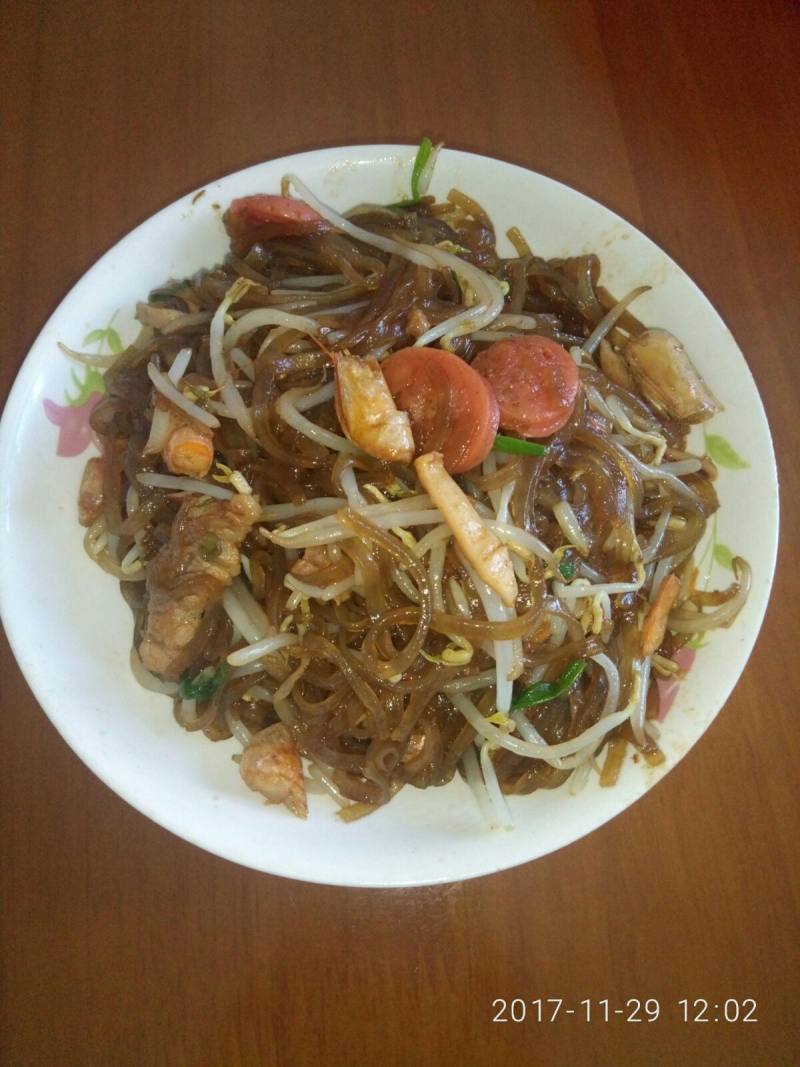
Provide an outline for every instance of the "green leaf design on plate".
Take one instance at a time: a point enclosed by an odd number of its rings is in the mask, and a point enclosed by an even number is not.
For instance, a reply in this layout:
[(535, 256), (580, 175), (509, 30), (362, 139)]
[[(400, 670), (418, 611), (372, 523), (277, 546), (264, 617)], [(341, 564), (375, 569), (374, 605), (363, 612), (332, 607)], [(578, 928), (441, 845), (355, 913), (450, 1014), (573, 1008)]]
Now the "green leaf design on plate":
[(67, 405), (71, 407), (81, 407), (93, 393), (105, 394), (105, 384), (103, 376), (94, 368), (85, 367), (83, 380), (79, 377), (74, 368), (70, 368), (70, 376), (77, 391), (75, 395), (71, 395), (68, 389), (63, 392)]
[(105, 332), (106, 342), (112, 354), (117, 355), (123, 351), (123, 345), (120, 337), (117, 331), (113, 328), (109, 326)]
[(100, 328), (101, 329), (94, 329), (87, 334), (83, 341), (84, 346), (100, 341), (102, 342), (105, 337), (105, 330)]
[(713, 434), (707, 434), (705, 440), (706, 450), (709, 456), (720, 466), (729, 469), (736, 470), (747, 469), (749, 465), (735, 450), (728, 440), (721, 435)]
[(733, 557), (732, 550), (726, 545), (722, 543), (716, 543), (714, 547), (714, 558), (717, 563), (726, 568), (733, 571)]

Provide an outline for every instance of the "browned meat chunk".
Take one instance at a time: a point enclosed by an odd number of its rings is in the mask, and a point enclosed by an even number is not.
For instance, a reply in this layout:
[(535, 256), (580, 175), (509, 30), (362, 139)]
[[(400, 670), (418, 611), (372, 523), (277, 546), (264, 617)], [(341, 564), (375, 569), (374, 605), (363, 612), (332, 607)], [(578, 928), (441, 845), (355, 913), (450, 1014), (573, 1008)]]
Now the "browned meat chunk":
[(79, 513), (79, 521), (82, 526), (89, 527), (101, 514), (103, 507), (103, 460), (99, 457), (95, 457), (88, 460), (80, 484), (78, 505)]
[(282, 723), (276, 723), (255, 734), (244, 750), (239, 767), (242, 778), (249, 787), (264, 796), (267, 803), (282, 803), (298, 818), (307, 818), (307, 797), (303, 777), (302, 765), (297, 748), (286, 726)]
[(660, 415), (691, 423), (704, 422), (722, 408), (692, 364), (684, 348), (674, 335), (662, 329), (649, 329), (628, 341), (624, 353), (628, 368), (640, 392)]
[(190, 662), (191, 654), (190, 645), (207, 611), (219, 602), (226, 587), (240, 571), (239, 547), (259, 514), (259, 503), (252, 496), (240, 494), (228, 502), (193, 496), (182, 504), (173, 523), (170, 539), (149, 566), (147, 578), (148, 610), (145, 631), (139, 651), (144, 667), (168, 679), (177, 679)]
[(330, 557), (327, 546), (322, 545), (306, 548), (301, 556), (291, 566), (290, 573), (299, 579), (314, 584), (322, 584), (317, 580), (328, 571), (334, 565)]

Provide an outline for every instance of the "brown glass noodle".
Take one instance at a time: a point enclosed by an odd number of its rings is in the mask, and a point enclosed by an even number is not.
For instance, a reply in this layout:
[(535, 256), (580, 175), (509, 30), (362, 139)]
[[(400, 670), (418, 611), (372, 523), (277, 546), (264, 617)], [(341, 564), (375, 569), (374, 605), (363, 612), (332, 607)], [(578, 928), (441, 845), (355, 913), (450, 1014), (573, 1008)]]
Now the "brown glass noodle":
[[(641, 665), (640, 630), (648, 589), (612, 596), (600, 629), (554, 593), (554, 583), (567, 579), (533, 554), (517, 560), (524, 576), (514, 617), (489, 619), (470, 573), (448, 538), (436, 575), (431, 554), (419, 558), (406, 535), (422, 538), (428, 527), (403, 532), (381, 527), (346, 500), (345, 475), (364, 493), (370, 483), (397, 503), (420, 490), (413, 467), (385, 466), (369, 457), (336, 452), (287, 425), (276, 406), (288, 389), (314, 390), (332, 379), (328, 349), (342, 347), (362, 356), (412, 344), (411, 322), (442, 323), (460, 310), (462, 291), (451, 271), (435, 271), (330, 230), (311, 236), (282, 238), (231, 253), (223, 265), (161, 289), (157, 306), (176, 313), (164, 329), (147, 327), (105, 374), (107, 395), (91, 416), (103, 453), (103, 514), (86, 539), (94, 558), (121, 581), (135, 614), (134, 640), (138, 645), (147, 619), (149, 564), (169, 538), (180, 495), (139, 483), (141, 472), (162, 470), (158, 455), (144, 453), (153, 413), (148, 362), (167, 372), (182, 347), (193, 353), (185, 381), (215, 402), (208, 327), (219, 302), (238, 277), (253, 285), (229, 311), (233, 321), (251, 308), (272, 307), (315, 318), (329, 331), (319, 344), (298, 328), (259, 327), (236, 342), (255, 380), (229, 362), (229, 370), (252, 417), (255, 439), (224, 414), (214, 439), (218, 460), (244, 475), (263, 506), (342, 498), (333, 522), (347, 534), (311, 584), (330, 587), (356, 573), (359, 583), (339, 602), (294, 597), (284, 582), (296, 558), (261, 532), (327, 519), (329, 510), (256, 526), (240, 548), (250, 570), (242, 579), (272, 627), (296, 632), (298, 640), (244, 675), (233, 672), (211, 699), (187, 706), (176, 696), (176, 716), (185, 729), (203, 730), (215, 741), (236, 732), (241, 739), (278, 720), (285, 721), (299, 749), (352, 805), (344, 817), (356, 818), (389, 801), (403, 786), (441, 786), (455, 775), (476, 733), (448, 698), (448, 687), (461, 686), (484, 716), (495, 712), (494, 641), (514, 649), (520, 682), (551, 681), (575, 658), (588, 664), (570, 695), (526, 711), (527, 720), (545, 744), (561, 743), (598, 723), (609, 689), (607, 673), (591, 656), (605, 655), (619, 674), (619, 708), (633, 701)], [(581, 390), (573, 414), (542, 457), (497, 455), (497, 468), (473, 469), (461, 481), (486, 514), (494, 514), (499, 496), (511, 486), (508, 521), (602, 583), (635, 582), (634, 547), (649, 545), (662, 515), (671, 517), (648, 564), (648, 583), (660, 565), (684, 576), (680, 623), (688, 630), (705, 605), (718, 610), (740, 593), (740, 585), (723, 593), (693, 592), (691, 557), (718, 502), (707, 470), (682, 477), (687, 493), (666, 482), (643, 477), (614, 440), (621, 433)], [(549, 261), (536, 256), (518, 230), (510, 234), (518, 255), (500, 256), (490, 218), (469, 196), (454, 190), (443, 205), (426, 198), (412, 210), (364, 208), (347, 217), (370, 232), (406, 242), (458, 246), (464, 259), (508, 285), (505, 314), (524, 315), (538, 332), (569, 345), (585, 340), (615, 301), (598, 283), (601, 263), (593, 254)], [(583, 359), (580, 379), (604, 400), (615, 397), (638, 428), (658, 435), (675, 451), (684, 451), (688, 426), (657, 417), (642, 397), (609, 380), (596, 363)], [(499, 748), (493, 755), (493, 768), (504, 793), (524, 793), (561, 784), (571, 771)], [(245, 645), (219, 606), (209, 612), (193, 642), (187, 677), (223, 663), (230, 652)], [(626, 725), (614, 732), (601, 782), (614, 779), (628, 741), (653, 759), (658, 745)], [(552, 508), (567, 500), (587, 540), (583, 556), (568, 546)], [(303, 412), (315, 426), (342, 435), (331, 400)], [(643, 325), (627, 310), (609, 337), (618, 348)], [(451, 343), (469, 361), (489, 342), (461, 335)], [(648, 465), (653, 455), (640, 439), (625, 439), (625, 449)], [(428, 447), (441, 446), (451, 422), (444, 393), (437, 437)], [(124, 574), (120, 561), (135, 547), (142, 567)], [(452, 648), (470, 657), (466, 663), (444, 663), (443, 653)]]

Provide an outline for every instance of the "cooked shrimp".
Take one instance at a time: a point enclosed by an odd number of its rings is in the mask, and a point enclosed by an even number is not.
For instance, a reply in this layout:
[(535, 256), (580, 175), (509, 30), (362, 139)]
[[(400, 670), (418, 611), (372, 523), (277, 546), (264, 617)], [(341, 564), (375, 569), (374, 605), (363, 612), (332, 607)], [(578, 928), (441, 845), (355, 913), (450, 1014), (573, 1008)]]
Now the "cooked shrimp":
[(253, 735), (243, 752), (239, 766), (241, 776), (248, 787), (262, 795), (268, 804), (283, 804), (297, 817), (305, 819), (308, 813), (307, 798), (300, 755), (287, 727), (282, 723), (276, 723)]
[(170, 472), (196, 478), (203, 478), (211, 468), (214, 456), (213, 430), (195, 422), (187, 422), (171, 432), (163, 449), (162, 456)]
[(675, 602), (681, 587), (681, 580), (674, 574), (670, 574), (663, 581), (653, 602), (650, 607), (642, 629), (641, 639), (642, 655), (647, 656), (652, 655), (660, 646), (665, 636), (669, 614)]
[(307, 547), (303, 552), (302, 556), (294, 562), (290, 568), (290, 573), (299, 579), (311, 584), (322, 585), (346, 576), (353, 573), (354, 566), (349, 557), (344, 556), (339, 560), (332, 559), (327, 545)]
[(408, 414), (398, 410), (380, 367), (375, 359), (364, 359), (345, 353), (333, 353), (336, 381), (336, 410), (341, 425), (347, 437), (369, 454), (386, 462), (410, 463), (415, 451), (415, 446)]
[(485, 526), (471, 501), (445, 469), (441, 452), (431, 452), (419, 457), (414, 463), (418, 476), (434, 504), (442, 513), (464, 555), (484, 582), (499, 595), (504, 604), (513, 607), (519, 592), (508, 548)]
[[(290, 568), (289, 573), (305, 585), (304, 592), (313, 596), (313, 592), (306, 587), (311, 587), (319, 591), (339, 583), (344, 583), (346, 587), (333, 597), (334, 603), (341, 604), (351, 596), (352, 584), (346, 581), (354, 576), (355, 568), (353, 561), (343, 553), (339, 559), (332, 558), (326, 546), (322, 546), (311, 546), (305, 549), (302, 556), (294, 562)], [(292, 585), (293, 590), (298, 587)]]
[(170, 473), (202, 479), (210, 471), (214, 458), (214, 445), (213, 430), (193, 419), (158, 392), (154, 397), (154, 410), (150, 437), (145, 448), (145, 452), (160, 452)]
[(332, 565), (327, 546), (311, 546), (305, 549), (301, 557), (296, 560), (290, 568), (290, 573), (303, 580), (311, 581)]

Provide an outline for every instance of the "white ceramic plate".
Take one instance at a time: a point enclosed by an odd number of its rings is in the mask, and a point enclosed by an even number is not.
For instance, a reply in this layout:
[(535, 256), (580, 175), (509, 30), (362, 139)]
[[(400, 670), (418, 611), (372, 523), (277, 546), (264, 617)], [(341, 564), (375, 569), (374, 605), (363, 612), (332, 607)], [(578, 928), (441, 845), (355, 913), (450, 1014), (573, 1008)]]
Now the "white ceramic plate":
[(514, 223), (541, 255), (556, 256), (595, 250), (603, 260), (603, 283), (618, 295), (645, 281), (654, 288), (637, 303), (636, 314), (649, 324), (666, 326), (680, 337), (726, 410), (707, 427), (708, 446), (722, 462), (718, 486), (722, 504), (705, 561), (713, 564), (713, 584), (727, 585), (726, 546), (753, 562), (753, 592), (733, 629), (712, 632), (662, 726), (666, 766), (654, 772), (628, 760), (616, 788), (601, 790), (593, 780), (577, 797), (563, 789), (510, 799), (515, 831), (487, 831), (466, 785), (460, 779), (439, 790), (404, 790), (385, 809), (350, 826), (340, 822), (328, 797), (310, 796), (310, 817), (304, 824), (280, 808), (268, 808), (242, 784), (233, 761), (235, 742), (211, 744), (202, 735), (184, 733), (174, 722), (169, 700), (141, 690), (130, 675), (131, 616), (115, 582), (86, 557), (76, 516), (76, 494), (84, 463), (93, 448), (85, 419), (99, 383), (61, 354), (55, 343), (106, 349), (134, 336), (134, 303), (168, 277), (182, 277), (220, 260), (227, 248), (219, 208), (243, 193), (278, 191), (281, 175), (293, 170), (325, 200), (342, 209), (364, 201), (392, 202), (407, 194), (414, 149), (400, 146), (361, 146), (317, 151), (258, 165), (208, 185), (199, 200), (190, 194), (149, 219), (116, 245), (81, 279), (50, 319), (28, 355), (10, 396), (0, 429), (0, 609), (15, 655), (37, 698), (68, 744), (110, 788), (160, 825), (211, 852), (259, 870), (310, 881), (359, 886), (407, 886), (469, 878), (532, 860), (579, 838), (618, 814), (650, 788), (697, 741), (724, 703), (746, 663), (760, 626), (770, 590), (777, 542), (777, 478), (768, 426), (756, 387), (733, 337), (702, 293), (674, 262), (639, 231), (596, 202), (548, 178), (499, 161), (455, 151), (441, 153), (430, 192), (443, 196), (456, 185), (488, 208), (500, 236)]

